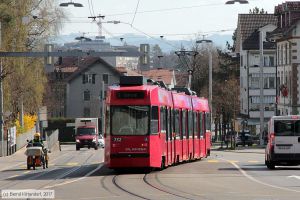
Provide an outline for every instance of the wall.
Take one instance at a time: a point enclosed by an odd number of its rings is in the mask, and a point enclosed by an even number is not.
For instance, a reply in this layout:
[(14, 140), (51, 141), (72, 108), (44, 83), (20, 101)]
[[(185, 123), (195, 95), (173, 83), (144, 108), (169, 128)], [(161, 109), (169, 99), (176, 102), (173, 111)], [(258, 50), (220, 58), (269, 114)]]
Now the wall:
[(35, 132), (36, 134), (36, 130), (34, 127), (32, 130), (26, 133), (21, 134), (17, 135), (16, 144), (17, 144), (16, 146), (16, 150), (18, 150), (22, 148), (26, 145), (27, 145), (27, 140), (29, 140), (29, 141), (33, 139)]
[[(80, 75), (67, 84), (67, 109), (66, 118), (73, 118), (84, 117), (84, 108), (86, 107), (90, 108), (90, 117), (95, 117), (100, 118), (101, 116), (100, 112), (101, 108), (100, 94), (102, 89), (102, 77), (103, 73), (109, 74), (109, 83), (105, 87), (105, 91), (108, 86), (114, 83), (119, 83), (119, 74), (116, 73), (111, 66), (108, 66), (101, 63), (97, 63), (92, 66), (86, 71), (83, 73), (88, 74), (96, 74), (95, 80), (95, 84), (89, 83), (82, 84), (82, 75)], [(91, 95), (90, 101), (84, 101), (83, 94), (85, 90), (89, 90)]]

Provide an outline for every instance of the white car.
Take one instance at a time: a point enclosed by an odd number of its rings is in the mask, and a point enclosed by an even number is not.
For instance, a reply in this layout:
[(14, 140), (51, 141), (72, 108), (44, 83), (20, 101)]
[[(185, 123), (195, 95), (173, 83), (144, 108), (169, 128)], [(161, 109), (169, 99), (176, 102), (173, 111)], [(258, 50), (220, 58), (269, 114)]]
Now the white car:
[(269, 169), (274, 169), (276, 165), (282, 165), (286, 166), (290, 165), (291, 166), (300, 165), (300, 115), (288, 115), (286, 116), (273, 116), (270, 120), (268, 126), (268, 143), (266, 147), (265, 159), (265, 163)]
[(105, 144), (104, 143), (104, 139), (102, 135), (100, 134), (98, 138), (98, 143), (99, 147), (100, 147), (104, 148)]

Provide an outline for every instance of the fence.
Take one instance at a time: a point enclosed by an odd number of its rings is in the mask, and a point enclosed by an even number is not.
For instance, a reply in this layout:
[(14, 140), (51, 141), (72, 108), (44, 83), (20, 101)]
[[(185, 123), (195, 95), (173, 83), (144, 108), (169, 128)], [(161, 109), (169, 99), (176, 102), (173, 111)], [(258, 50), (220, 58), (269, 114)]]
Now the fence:
[(25, 133), (20, 134), (17, 136), (16, 145), (16, 151), (17, 151), (22, 148), (28, 143), (27, 140), (29, 140), (29, 141), (33, 139), (35, 132), (36, 134), (36, 130), (34, 127), (33, 129)]
[(59, 140), (59, 131), (57, 128), (56, 130), (46, 131), (46, 136), (47, 146), (49, 150), (51, 150)]
[[(25, 133), (20, 134), (16, 136), (15, 131), (11, 130), (16, 128), (15, 127), (9, 128), (11, 129), (6, 130), (6, 140), (2, 141), (0, 141), (0, 156), (6, 156), (11, 155), (20, 149), (27, 145), (27, 140), (32, 140), (34, 135), (36, 132), (35, 128)], [(14, 135), (13, 133), (14, 131)]]

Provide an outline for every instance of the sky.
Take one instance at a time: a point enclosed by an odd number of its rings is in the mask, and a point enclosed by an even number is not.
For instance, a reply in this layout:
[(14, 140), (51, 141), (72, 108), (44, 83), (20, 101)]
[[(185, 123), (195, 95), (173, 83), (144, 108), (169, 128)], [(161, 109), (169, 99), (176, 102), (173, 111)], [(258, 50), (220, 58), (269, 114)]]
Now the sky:
[[(64, 35), (72, 33), (78, 33), (78, 35), (92, 36), (100, 34), (99, 33), (97, 24), (87, 17), (92, 16), (105, 15), (102, 25), (103, 26), (102, 33), (107, 37), (116, 36), (127, 33), (134, 33), (151, 37), (160, 37), (161, 35), (166, 39), (170, 40), (191, 39), (200, 38), (204, 35), (221, 34), (232, 34), (237, 25), (238, 14), (248, 14), (249, 10), (255, 7), (263, 8), (270, 14), (274, 12), (274, 6), (287, 1), (279, 0), (248, 0), (250, 4), (243, 4), (225, 5), (226, 0), (72, 0), (74, 2), (83, 4), (84, 7), (76, 7), (70, 6), (66, 7), (62, 7), (68, 16), (68, 20), (63, 20), (63, 27), (60, 34)], [(120, 24), (116, 24), (104, 23), (111, 20), (120, 21)], [(59, 0), (60, 3), (70, 2), (71, 0)]]

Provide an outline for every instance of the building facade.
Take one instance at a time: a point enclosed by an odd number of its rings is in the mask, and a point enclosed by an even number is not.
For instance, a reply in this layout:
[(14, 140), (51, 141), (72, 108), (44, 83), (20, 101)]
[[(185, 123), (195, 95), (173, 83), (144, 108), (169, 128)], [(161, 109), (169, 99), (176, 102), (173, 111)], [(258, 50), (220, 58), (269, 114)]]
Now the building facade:
[[(243, 121), (247, 121), (247, 126), (253, 132), (259, 133), (260, 127), (260, 66), (262, 62), (263, 68), (263, 89), (264, 121), (266, 121), (275, 114), (276, 90), (276, 46), (274, 42), (266, 41), (267, 37), (266, 36), (276, 28), (277, 18), (271, 14), (239, 14), (238, 21), (236, 47), (236, 52), (240, 57), (240, 112), (243, 117)], [(263, 49), (260, 48), (260, 36), (263, 40)]]
[(287, 2), (279, 5), (275, 7), (274, 15), (278, 18), (277, 29), (272, 32), (268, 37), (276, 42), (277, 62), (278, 92), (277, 100), (278, 106), (278, 115), (300, 114), (300, 79), (299, 81), (300, 74), (300, 54), (299, 56), (300, 48), (300, 1), (295, 1), (293, 2)]

